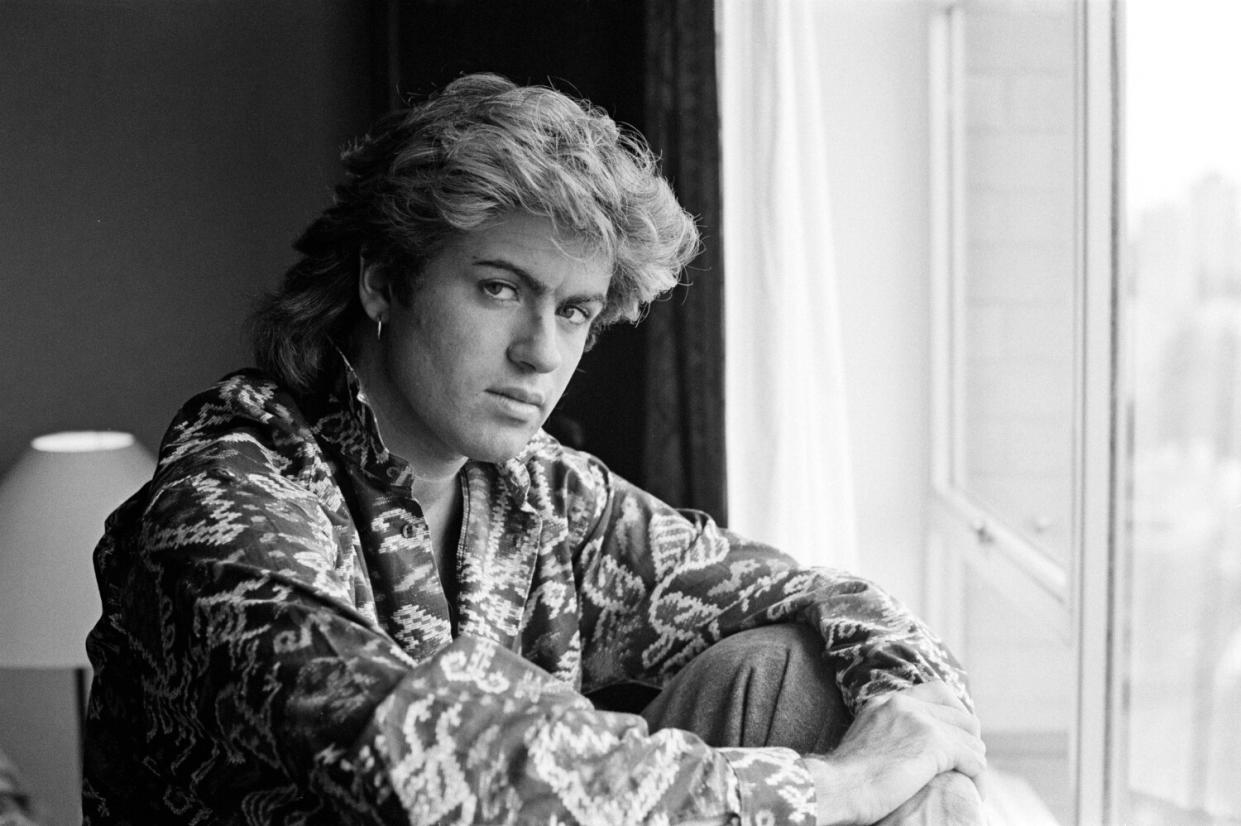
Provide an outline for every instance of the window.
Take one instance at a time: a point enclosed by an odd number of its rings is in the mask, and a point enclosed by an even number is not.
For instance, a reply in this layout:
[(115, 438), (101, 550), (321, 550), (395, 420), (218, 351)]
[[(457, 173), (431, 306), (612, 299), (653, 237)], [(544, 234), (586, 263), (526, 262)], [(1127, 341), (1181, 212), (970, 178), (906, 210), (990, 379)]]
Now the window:
[(1241, 514), (1241, 119), (1234, 88), (1241, 66), (1234, 39), (1241, 28), (1241, 8), (1231, 3), (1132, 3), (1124, 6), (1125, 82), (1124, 240), (1121, 256), (1131, 366), (1124, 381), (1126, 407), (1132, 411), (1132, 443), (1126, 455), (1128, 542), (1117, 622), (1120, 668), (1127, 698), (1118, 720), (1118, 819), (1126, 824), (1241, 823)]
[(1112, 394), (1115, 350), (1114, 167), (1115, 159), (1113, 29), (1110, 5), (1079, 0), (961, 0), (944, 4), (933, 21), (932, 86), (935, 194), (933, 238), (936, 245), (934, 518), (927, 549), (933, 619), (967, 663), (997, 777), (1025, 793), (1022, 823), (1095, 823), (1103, 820), (1111, 683), (1107, 644), (1110, 605), (1108, 569), (1114, 544), (1116, 397)]
[(1217, 3), (964, 0), (945, 4), (936, 20), (935, 51), (938, 271), (936, 517), (929, 548), (940, 612), (971, 669), (996, 768), (1035, 793), (1041, 821), (1068, 824), (1241, 824), (1241, 474), (1241, 117), (1232, 88), (1241, 68), (1234, 44), (1241, 7)]

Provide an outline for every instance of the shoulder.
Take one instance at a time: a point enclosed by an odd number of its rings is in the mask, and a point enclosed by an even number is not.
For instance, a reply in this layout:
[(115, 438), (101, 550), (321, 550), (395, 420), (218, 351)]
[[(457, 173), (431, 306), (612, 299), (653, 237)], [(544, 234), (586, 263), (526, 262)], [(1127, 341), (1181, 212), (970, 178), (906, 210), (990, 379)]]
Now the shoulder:
[(247, 369), (228, 374), (208, 388), (192, 397), (179, 409), (165, 436), (165, 447), (176, 446), (184, 449), (192, 446), (199, 439), (216, 437), (223, 430), (259, 426), (278, 428), (294, 427), (306, 421), (294, 397), (273, 379), (258, 370)]
[(226, 375), (210, 387), (189, 399), (175, 415), (162, 441), (158, 459), (157, 478), (170, 475), (179, 476), (189, 471), (207, 466), (263, 471), (293, 477), (316, 473), (312, 469), (323, 461), (314, 433), (296, 397), (270, 377), (256, 370), (248, 369)]
[(199, 539), (229, 546), (256, 532), (284, 536), (325, 534), (329, 529), (323, 520), (343, 509), (343, 498), (329, 459), (320, 445), (295, 396), (269, 377), (254, 369), (231, 373), (188, 400), (176, 414), (162, 441), (154, 477), (132, 502), (135, 507), (124, 524), (143, 530), (144, 542), (156, 548), (192, 544)]

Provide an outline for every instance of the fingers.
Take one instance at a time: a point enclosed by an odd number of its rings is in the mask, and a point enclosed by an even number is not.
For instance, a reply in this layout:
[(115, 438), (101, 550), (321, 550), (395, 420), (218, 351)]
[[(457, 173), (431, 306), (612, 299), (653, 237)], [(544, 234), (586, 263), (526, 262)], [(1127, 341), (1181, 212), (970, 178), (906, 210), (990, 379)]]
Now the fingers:
[(903, 741), (914, 753), (922, 753), (933, 760), (936, 773), (955, 769), (972, 778), (980, 775), (986, 768), (986, 748), (981, 738), (981, 727), (978, 718), (963, 708), (943, 683), (929, 683), (890, 695), (885, 702), (874, 708), (876, 729), (880, 729), (894, 741)]
[(980, 797), (984, 801), (988, 800), (991, 793), (992, 779), (992, 774), (988, 771), (984, 770), (981, 774), (974, 777), (972, 779)]
[(976, 737), (981, 736), (981, 722), (973, 712), (967, 709), (955, 692), (943, 681), (931, 681), (897, 692), (891, 696), (920, 701), (927, 704), (927, 710), (938, 719), (950, 725), (958, 727)]
[(922, 711), (935, 721), (940, 735), (948, 745), (947, 757), (953, 762), (951, 768), (973, 778), (982, 774), (986, 768), (986, 747), (981, 737), (981, 725), (976, 716), (959, 708), (928, 703), (924, 705)]
[(879, 822), (878, 826), (984, 826), (987, 822), (986, 814), (972, 782), (954, 771), (933, 779), (916, 794)]
[[(956, 772), (970, 779), (980, 778), (986, 770), (986, 751), (977, 717), (969, 712), (945, 683), (925, 683), (875, 699), (861, 708), (837, 749), (823, 758), (826, 778), (834, 772), (838, 782), (843, 776), (848, 782), (815, 784), (827, 812), (836, 797), (829, 796), (837, 786), (851, 790), (844, 801), (853, 803), (868, 816), (854, 819), (870, 824), (897, 808), (940, 774)], [(966, 822), (953, 820), (934, 823)]]
[(953, 726), (977, 737), (981, 734), (981, 724), (977, 716), (960, 708), (929, 704), (925, 710), (937, 719), (949, 725)]
[(909, 711), (913, 713), (927, 713), (942, 722), (961, 729), (975, 736), (979, 736), (981, 732), (981, 724), (976, 715), (968, 711), (948, 686), (942, 682), (931, 682), (922, 684), (879, 698), (878, 703), (894, 703), (893, 710)]
[(960, 729), (948, 729), (951, 742), (951, 758), (953, 762), (952, 769), (973, 779), (981, 777), (986, 770), (987, 766), (985, 745), (979, 736), (968, 733)]

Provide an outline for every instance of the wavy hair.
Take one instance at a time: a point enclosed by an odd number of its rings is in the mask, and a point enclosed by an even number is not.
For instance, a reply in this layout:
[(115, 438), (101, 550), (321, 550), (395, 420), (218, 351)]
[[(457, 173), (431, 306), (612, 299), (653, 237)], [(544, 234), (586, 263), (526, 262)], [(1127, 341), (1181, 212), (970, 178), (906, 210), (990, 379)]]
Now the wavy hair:
[(637, 322), (647, 304), (676, 285), (680, 272), (697, 251), (700, 239), (692, 217), (680, 206), (641, 135), (620, 127), (604, 111), (545, 86), (520, 86), (493, 74), (463, 76), (418, 106), (388, 114), (364, 137), (341, 153), (347, 177), (335, 190), (334, 202), (305, 231), (293, 246), (302, 256), (285, 274), (281, 285), (260, 303), (249, 322), (256, 363), (295, 391), (307, 392), (324, 382), (333, 347), (346, 344), (349, 332), (365, 317), (357, 293), (360, 259), (405, 273), (400, 298), (407, 301), (423, 267), (454, 234), (480, 228), (517, 209), (548, 218), (559, 232), (570, 232), (591, 254), (604, 254), (614, 265), (606, 305), (591, 331), (591, 342), (602, 328), (619, 321)]

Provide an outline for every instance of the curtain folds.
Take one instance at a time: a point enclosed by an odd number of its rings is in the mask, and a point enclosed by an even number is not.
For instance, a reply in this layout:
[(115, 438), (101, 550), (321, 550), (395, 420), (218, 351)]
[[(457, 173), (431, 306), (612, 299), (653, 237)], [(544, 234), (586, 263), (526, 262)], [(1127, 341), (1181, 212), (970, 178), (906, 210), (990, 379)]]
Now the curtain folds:
[(704, 510), (724, 524), (728, 520), (724, 444), (724, 353), (719, 124), (716, 72), (715, 10), (713, 0), (648, 0), (646, 7), (646, 52), (645, 133), (684, 206), (698, 217), (706, 246), (682, 279), (692, 283), (692, 288), (678, 287), (670, 298), (656, 303), (642, 325), (645, 354), (645, 424), (642, 449), (645, 487), (673, 505)]
[(856, 567), (853, 491), (837, 279), (833, 248), (827, 160), (828, 147), (817, 33), (823, 29), (815, 0), (719, 0), (724, 206), (724, 233), (729, 242), (726, 265), (732, 276), (725, 313), (728, 415), (725, 435), (729, 460), (730, 527), (784, 549), (808, 564)]

